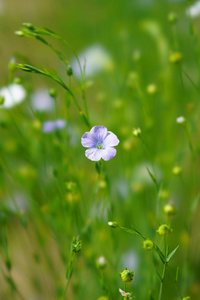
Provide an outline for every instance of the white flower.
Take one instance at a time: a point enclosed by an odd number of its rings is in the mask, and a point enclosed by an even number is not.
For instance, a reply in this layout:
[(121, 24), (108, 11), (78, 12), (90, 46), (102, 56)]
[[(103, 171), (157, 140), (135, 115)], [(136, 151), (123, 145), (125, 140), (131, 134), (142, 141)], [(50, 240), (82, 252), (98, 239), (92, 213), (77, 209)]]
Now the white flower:
[(184, 124), (186, 121), (185, 117), (181, 116), (177, 118), (176, 121), (178, 124)]
[(14, 83), (0, 89), (0, 96), (5, 98), (2, 105), (0, 105), (0, 108), (10, 109), (11, 108), (18, 104), (20, 104), (26, 97), (26, 91), (22, 85)]
[(188, 14), (191, 18), (195, 18), (199, 16), (200, 14), (200, 1), (198, 1), (196, 2), (186, 10), (186, 14)]
[[(109, 53), (100, 45), (93, 45), (83, 51), (79, 54), (78, 55), (82, 69), (83, 70), (85, 62), (86, 60), (86, 77), (90, 77), (103, 71), (107, 71), (112, 70), (113, 66), (113, 62), (111, 57)], [(73, 72), (76, 76), (80, 78), (80, 71), (79, 66), (77, 60), (74, 59), (71, 63), (71, 65)]]
[(119, 288), (120, 295), (121, 294), (124, 298), (126, 295), (126, 297), (131, 295), (131, 293), (127, 292), (129, 293), (127, 293)]
[(54, 109), (54, 101), (51, 96), (50, 96), (46, 90), (42, 89), (34, 93), (32, 97), (31, 102), (33, 108), (38, 111), (50, 111)]

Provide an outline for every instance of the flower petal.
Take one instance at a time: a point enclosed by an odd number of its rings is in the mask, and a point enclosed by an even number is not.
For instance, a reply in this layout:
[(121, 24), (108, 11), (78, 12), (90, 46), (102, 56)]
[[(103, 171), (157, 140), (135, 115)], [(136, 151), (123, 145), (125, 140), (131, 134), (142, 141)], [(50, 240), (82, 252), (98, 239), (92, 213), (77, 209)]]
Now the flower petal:
[(115, 134), (110, 131), (108, 131), (106, 136), (103, 142), (104, 147), (108, 147), (117, 146), (119, 144), (119, 140)]
[(103, 160), (107, 161), (111, 159), (115, 156), (117, 151), (116, 150), (116, 149), (112, 147), (108, 147), (104, 149), (101, 149), (101, 155)]
[(96, 146), (97, 140), (95, 138), (90, 132), (87, 132), (82, 136), (81, 141), (82, 146), (86, 147), (90, 148), (88, 147), (95, 148)]
[(107, 134), (107, 128), (103, 126), (94, 126), (90, 131), (91, 134), (94, 135), (97, 140), (98, 141), (104, 142), (103, 141), (105, 138)]
[(55, 122), (55, 126), (57, 129), (61, 129), (65, 127), (66, 125), (66, 121), (61, 119), (57, 119)]
[(87, 149), (85, 152), (86, 157), (91, 160), (94, 161), (99, 161), (101, 159), (102, 155), (102, 150), (95, 148), (89, 148), (91, 149)]
[(53, 132), (56, 128), (55, 122), (53, 121), (47, 121), (43, 123), (42, 130), (44, 133), (48, 133)]

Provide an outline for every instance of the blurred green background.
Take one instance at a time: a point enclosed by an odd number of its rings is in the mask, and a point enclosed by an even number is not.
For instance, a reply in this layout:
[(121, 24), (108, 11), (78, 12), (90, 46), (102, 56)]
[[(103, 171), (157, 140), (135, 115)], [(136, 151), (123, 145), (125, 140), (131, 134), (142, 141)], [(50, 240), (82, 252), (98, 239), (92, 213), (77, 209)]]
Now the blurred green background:
[[(177, 209), (177, 214), (171, 222), (173, 231), (168, 240), (170, 250), (181, 245), (171, 262), (173, 279), (166, 273), (162, 299), (179, 299), (173, 281), (178, 265), (180, 273), (178, 283), (184, 296), (191, 295), (192, 299), (198, 300), (200, 292), (199, 193), (199, 157), (200, 149), (199, 132), (200, 128), (199, 83), (199, 27), (200, 17), (192, 20), (185, 14), (190, 1), (104, 0), (99, 1), (63, 0), (25, 1), (0, 0), (0, 85), (5, 86), (9, 80), (8, 64), (12, 56), (21, 62), (20, 53), (26, 56), (34, 66), (56, 70), (68, 84), (65, 69), (49, 48), (35, 40), (16, 36), (14, 32), (20, 29), (23, 22), (29, 22), (38, 27), (47, 27), (66, 39), (78, 54), (92, 45), (100, 45), (108, 52), (112, 62), (112, 68), (86, 78), (86, 97), (92, 126), (103, 125), (114, 132), (120, 140), (116, 158), (106, 163), (107, 177), (97, 175), (94, 163), (86, 159), (80, 141), (81, 137), (88, 128), (81, 122), (74, 103), (68, 99), (60, 87), (50, 80), (39, 76), (16, 71), (16, 76), (20, 76), (28, 93), (26, 101), (10, 110), (0, 110), (1, 158), (0, 193), (1, 226), (0, 299), (61, 299), (66, 282), (65, 275), (70, 257), (70, 245), (74, 236), (79, 236), (83, 243), (82, 250), (75, 261), (66, 299), (98, 299), (102, 296), (120, 300), (119, 288), (125, 289), (118, 274), (126, 267), (136, 271), (134, 283), (126, 286), (128, 291), (132, 291), (136, 299), (158, 299), (159, 281), (154, 269), (162, 270), (157, 258), (142, 250), (142, 240), (122, 231), (108, 227), (107, 221), (117, 221), (123, 226), (134, 227), (163, 247), (163, 242), (155, 232), (159, 224), (169, 222), (162, 210), (165, 203), (173, 202)], [(58, 97), (55, 111), (33, 113), (31, 109), (31, 94), (40, 88), (53, 88), (57, 89)], [(68, 129), (44, 135), (37, 125), (56, 118), (66, 118)], [(186, 131), (175, 119), (182, 115), (186, 117), (196, 159), (192, 161)], [(73, 55), (69, 48), (54, 39), (51, 43), (64, 54), (69, 63), (73, 63)], [(103, 254), (108, 262), (103, 274), (96, 266), (96, 259)], [(144, 144), (132, 135), (132, 127), (141, 127)], [(159, 184), (159, 195), (147, 171), (146, 166), (154, 173)], [(182, 176), (174, 176), (171, 171), (176, 164), (183, 168)], [(72, 80), (71, 86), (78, 100), (82, 104), (76, 81)], [(173, 53), (181, 53), (182, 59), (175, 63), (168, 61)], [(170, 12), (177, 14), (177, 22), (171, 25), (167, 18)], [(156, 197), (160, 197), (159, 217), (156, 221)], [(75, 182), (75, 188), (65, 187), (68, 182)], [(150, 83), (156, 87), (155, 92), (148, 89)], [(102, 285), (102, 275), (106, 286)]]

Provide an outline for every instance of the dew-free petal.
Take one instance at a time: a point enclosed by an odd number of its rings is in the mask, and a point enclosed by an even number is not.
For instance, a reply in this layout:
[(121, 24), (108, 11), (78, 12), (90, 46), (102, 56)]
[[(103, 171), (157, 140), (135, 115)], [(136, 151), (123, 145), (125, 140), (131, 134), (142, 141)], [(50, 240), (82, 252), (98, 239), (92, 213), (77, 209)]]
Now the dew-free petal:
[(108, 147), (104, 149), (99, 150), (101, 151), (101, 156), (103, 160), (107, 161), (111, 159), (115, 156), (117, 151), (116, 150), (116, 149), (112, 147)]
[(100, 150), (96, 148), (89, 148), (91, 149), (87, 149), (85, 152), (86, 157), (91, 160), (94, 161), (99, 161), (101, 159), (102, 155), (102, 150)]
[(117, 146), (119, 144), (119, 140), (115, 134), (109, 131), (108, 131), (103, 143), (104, 145), (104, 147), (108, 147)]
[(105, 138), (107, 134), (107, 128), (103, 126), (94, 126), (90, 131), (91, 134), (99, 141), (103, 142), (103, 141)]
[(96, 147), (97, 141), (95, 137), (89, 132), (87, 132), (82, 136), (81, 141), (82, 146), (90, 148), (89, 147), (93, 148)]
[(48, 133), (54, 131), (56, 128), (55, 122), (53, 121), (47, 121), (43, 123), (42, 130), (44, 133)]
[(66, 125), (66, 121), (61, 119), (59, 119), (55, 121), (55, 125), (57, 129), (61, 129), (65, 127)]

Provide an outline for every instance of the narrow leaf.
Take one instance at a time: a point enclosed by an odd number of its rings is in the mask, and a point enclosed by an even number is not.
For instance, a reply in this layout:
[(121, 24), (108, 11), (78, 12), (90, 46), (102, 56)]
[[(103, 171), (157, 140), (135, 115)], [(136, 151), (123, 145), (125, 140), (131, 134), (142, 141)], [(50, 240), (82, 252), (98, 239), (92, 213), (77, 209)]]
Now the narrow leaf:
[(167, 256), (166, 261), (168, 263), (176, 252), (179, 247), (179, 245)]

